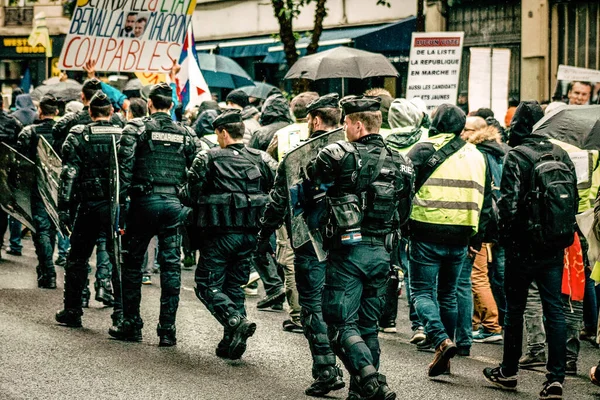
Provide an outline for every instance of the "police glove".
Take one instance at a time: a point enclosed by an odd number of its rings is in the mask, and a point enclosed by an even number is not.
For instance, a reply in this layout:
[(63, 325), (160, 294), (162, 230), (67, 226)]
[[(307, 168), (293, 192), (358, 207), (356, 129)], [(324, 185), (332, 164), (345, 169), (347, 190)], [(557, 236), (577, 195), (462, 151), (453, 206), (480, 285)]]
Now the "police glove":
[(257, 256), (262, 257), (266, 256), (268, 254), (274, 255), (274, 252), (270, 242), (270, 238), (268, 236), (266, 237), (259, 235), (257, 239), (257, 243), (256, 252)]
[(59, 222), (61, 231), (65, 234), (70, 235), (72, 227), (72, 222), (71, 218), (70, 213), (69, 211), (59, 211)]

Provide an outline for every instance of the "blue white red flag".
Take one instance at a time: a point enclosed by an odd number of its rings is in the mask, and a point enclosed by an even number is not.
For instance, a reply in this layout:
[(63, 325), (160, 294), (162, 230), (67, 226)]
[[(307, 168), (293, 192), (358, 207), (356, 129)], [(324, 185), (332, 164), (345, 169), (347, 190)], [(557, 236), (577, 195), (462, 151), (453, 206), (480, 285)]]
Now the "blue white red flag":
[(179, 61), (181, 68), (176, 77), (179, 98), (185, 110), (191, 108), (207, 100), (212, 100), (212, 96), (198, 65), (194, 38), (191, 25), (189, 26), (181, 55)]

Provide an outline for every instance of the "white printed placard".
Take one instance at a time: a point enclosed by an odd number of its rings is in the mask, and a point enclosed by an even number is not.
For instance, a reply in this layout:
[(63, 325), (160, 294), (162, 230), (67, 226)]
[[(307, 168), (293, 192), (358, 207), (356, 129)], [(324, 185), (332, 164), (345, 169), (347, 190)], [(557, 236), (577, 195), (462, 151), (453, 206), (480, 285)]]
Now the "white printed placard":
[(65, 70), (81, 70), (88, 60), (96, 60), (96, 71), (139, 72), (151, 72), (166, 73), (172, 68), (173, 62), (179, 59), (192, 14), (195, 8), (196, 0), (78, 0), (59, 60), (59, 68)]
[(407, 85), (406, 98), (410, 100), (414, 97), (420, 97), (425, 103), (430, 112), (440, 105), (446, 103), (455, 104), (457, 97), (464, 32), (439, 32), (421, 33), (413, 32), (412, 37)]

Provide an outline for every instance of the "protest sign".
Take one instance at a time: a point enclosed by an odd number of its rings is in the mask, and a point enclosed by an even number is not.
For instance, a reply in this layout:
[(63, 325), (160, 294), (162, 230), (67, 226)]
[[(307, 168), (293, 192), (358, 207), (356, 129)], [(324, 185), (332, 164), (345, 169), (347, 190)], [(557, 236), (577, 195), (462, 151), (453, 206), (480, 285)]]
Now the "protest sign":
[(149, 72), (166, 73), (179, 58), (194, 8), (197, 0), (79, 0), (74, 12), (59, 62), (59, 68), (66, 70), (82, 70), (88, 59), (96, 60), (96, 70), (101, 71), (134, 72)]
[[(557, 73), (557, 83), (552, 100), (566, 102), (570, 104), (582, 105), (589, 104), (598, 104), (600, 101), (600, 71), (596, 70), (563, 65), (559, 65)], [(575, 90), (571, 90), (576, 83)]]
[(488, 108), (492, 110), (495, 116), (499, 121), (503, 121), (508, 108), (508, 96), (510, 63), (511, 53), (510, 49), (490, 48), (471, 48), (470, 53), (468, 102), (470, 110), (476, 110), (480, 108)]
[(443, 103), (456, 103), (464, 32), (434, 32), (432, 33), (413, 33), (412, 38), (407, 86), (406, 98), (420, 97), (425, 103), (430, 112)]

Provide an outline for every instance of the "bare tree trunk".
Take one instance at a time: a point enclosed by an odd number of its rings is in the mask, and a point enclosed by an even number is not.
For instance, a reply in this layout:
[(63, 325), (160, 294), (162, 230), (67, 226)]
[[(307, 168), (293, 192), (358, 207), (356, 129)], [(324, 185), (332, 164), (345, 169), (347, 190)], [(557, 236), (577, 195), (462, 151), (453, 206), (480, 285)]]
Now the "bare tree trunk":
[(325, 6), (327, 0), (317, 0), (315, 15), (314, 26), (311, 41), (307, 49), (307, 55), (315, 54), (317, 51), (320, 38), (323, 31), (323, 24), (324, 20), (327, 15), (327, 10)]
[(283, 44), (287, 64), (289, 68), (297, 61), (298, 57), (296, 46), (296, 41), (293, 30), (293, 14), (291, 12), (293, 5), (291, 0), (287, 0), (287, 4), (282, 0), (272, 0), (275, 15), (278, 20), (280, 28), (280, 39)]

